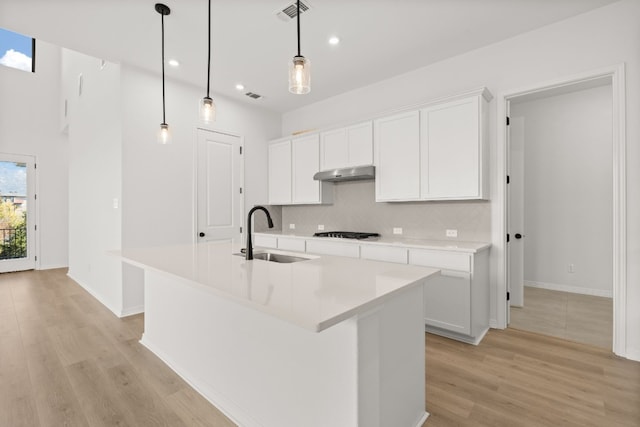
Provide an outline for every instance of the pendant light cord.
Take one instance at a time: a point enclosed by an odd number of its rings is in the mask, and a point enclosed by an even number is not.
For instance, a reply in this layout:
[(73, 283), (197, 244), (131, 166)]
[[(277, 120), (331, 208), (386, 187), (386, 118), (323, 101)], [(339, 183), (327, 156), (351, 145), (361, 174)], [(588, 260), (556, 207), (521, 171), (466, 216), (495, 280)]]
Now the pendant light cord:
[(162, 93), (163, 103), (162, 101), (163, 107), (163, 124), (166, 124), (165, 109), (165, 74), (164, 45), (164, 15), (165, 14), (161, 13), (161, 22), (162, 30), (161, 28), (162, 38)]
[(209, 0), (208, 5), (208, 55), (207, 82), (207, 98), (209, 98), (210, 88), (210, 79), (211, 57), (211, 0)]
[(297, 0), (297, 35), (298, 51), (298, 55), (296, 56), (301, 56), (300, 49), (300, 0)]

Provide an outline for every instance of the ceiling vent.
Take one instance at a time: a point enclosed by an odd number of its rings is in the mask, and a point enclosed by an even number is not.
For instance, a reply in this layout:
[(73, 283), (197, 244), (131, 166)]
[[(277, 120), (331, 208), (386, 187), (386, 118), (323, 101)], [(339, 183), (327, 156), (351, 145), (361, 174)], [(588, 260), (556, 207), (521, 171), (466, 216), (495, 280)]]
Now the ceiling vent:
[[(288, 4), (281, 10), (276, 12), (277, 17), (283, 21), (287, 22), (292, 20), (297, 17), (297, 1), (292, 1), (294, 2)], [(311, 6), (307, 0), (300, 1), (300, 13), (301, 15), (309, 10)]]
[(252, 99), (256, 99), (257, 100), (263, 98), (263, 96), (252, 92), (248, 92), (244, 94)]

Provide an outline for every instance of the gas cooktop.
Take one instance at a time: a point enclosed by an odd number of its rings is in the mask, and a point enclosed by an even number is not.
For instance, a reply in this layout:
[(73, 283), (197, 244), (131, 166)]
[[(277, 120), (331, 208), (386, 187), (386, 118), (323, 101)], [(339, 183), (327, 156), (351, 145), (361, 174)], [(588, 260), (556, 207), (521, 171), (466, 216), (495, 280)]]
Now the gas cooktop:
[(372, 238), (381, 236), (377, 233), (358, 232), (342, 231), (329, 231), (327, 232), (319, 232), (314, 234), (314, 237), (333, 237), (338, 238), (357, 239), (359, 240)]

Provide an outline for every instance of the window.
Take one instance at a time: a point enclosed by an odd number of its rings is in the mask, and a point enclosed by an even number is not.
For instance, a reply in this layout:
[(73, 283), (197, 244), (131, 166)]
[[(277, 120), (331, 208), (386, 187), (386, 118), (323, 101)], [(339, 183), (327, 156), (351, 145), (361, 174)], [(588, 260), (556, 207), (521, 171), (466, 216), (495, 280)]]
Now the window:
[(35, 39), (0, 28), (0, 64), (6, 66), (26, 71), (35, 72)]

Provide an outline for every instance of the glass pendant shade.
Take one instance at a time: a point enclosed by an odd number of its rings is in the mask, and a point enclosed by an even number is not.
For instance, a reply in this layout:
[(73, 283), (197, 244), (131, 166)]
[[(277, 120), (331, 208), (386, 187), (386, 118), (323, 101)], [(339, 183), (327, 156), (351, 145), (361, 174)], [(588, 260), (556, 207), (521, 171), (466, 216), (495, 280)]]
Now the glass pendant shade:
[(310, 84), (310, 71), (311, 65), (309, 60), (302, 56), (295, 56), (289, 64), (289, 92), (296, 94), (305, 94), (309, 93), (311, 89)]
[(163, 145), (170, 144), (171, 142), (171, 133), (169, 127), (169, 125), (165, 123), (162, 123), (158, 132), (157, 137), (157, 141), (158, 143)]
[(206, 123), (213, 123), (216, 119), (216, 108), (215, 104), (211, 98), (207, 96), (201, 99), (199, 109), (199, 114), (200, 120)]

